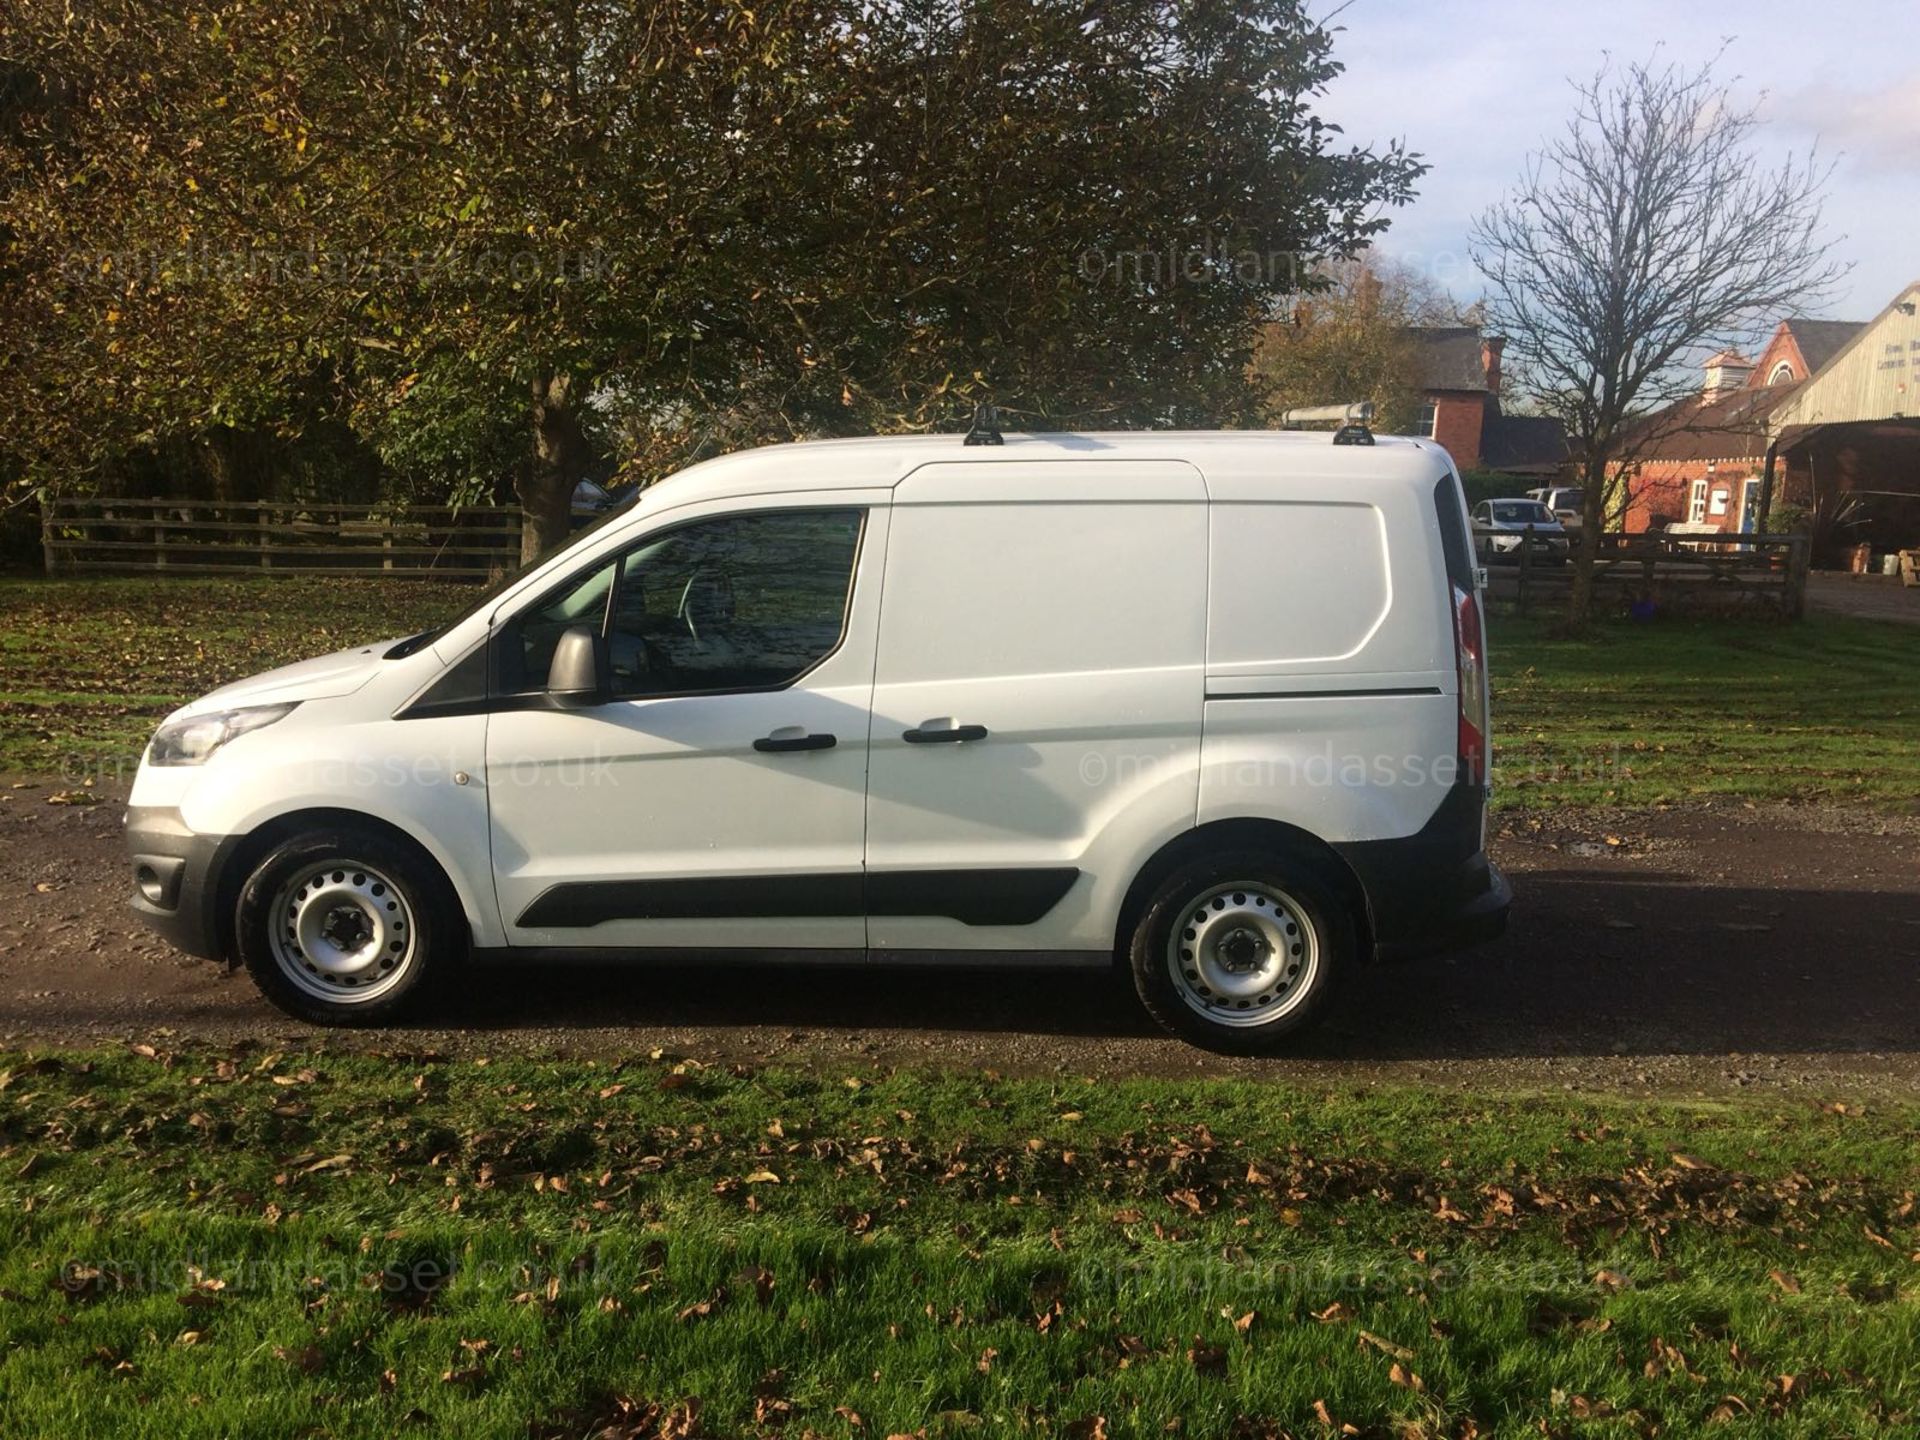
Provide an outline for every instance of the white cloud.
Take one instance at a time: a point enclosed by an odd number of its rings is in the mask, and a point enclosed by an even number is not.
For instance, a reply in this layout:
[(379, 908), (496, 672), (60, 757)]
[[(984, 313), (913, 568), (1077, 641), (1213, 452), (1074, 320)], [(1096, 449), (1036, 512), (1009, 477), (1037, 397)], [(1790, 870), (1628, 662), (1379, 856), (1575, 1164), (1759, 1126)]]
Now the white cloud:
[(1787, 92), (1768, 105), (1767, 112), (1779, 125), (1803, 129), (1817, 139), (1823, 152), (1854, 160), (1862, 171), (1905, 176), (1920, 175), (1920, 87), (1910, 76), (1867, 90), (1826, 82)]
[(1564, 125), (1573, 104), (1568, 77), (1589, 78), (1609, 54), (1624, 61), (1658, 55), (1692, 67), (1726, 46), (1721, 75), (1743, 95), (1768, 94), (1757, 142), (1770, 159), (1814, 145), (1835, 167), (1825, 210), (1837, 258), (1857, 266), (1830, 308), (1833, 314), (1860, 319), (1876, 313), (1920, 269), (1920, 91), (1911, 61), (1920, 33), (1913, 0), (1844, 0), (1845, 17), (1809, 11), (1803, 0), (1749, 0), (1738, 8), (1677, 6), (1670, 0), (1591, 0), (1581, 5), (1545, 4), (1538, 0), (1356, 0), (1339, 14), (1335, 54), (1349, 66), (1320, 107), (1357, 144), (1403, 138), (1433, 166), (1415, 205), (1396, 214), (1383, 248), (1434, 271), (1463, 301), (1479, 293), (1475, 275), (1437, 268), (1464, 255), (1470, 219), (1512, 186), (1528, 155)]

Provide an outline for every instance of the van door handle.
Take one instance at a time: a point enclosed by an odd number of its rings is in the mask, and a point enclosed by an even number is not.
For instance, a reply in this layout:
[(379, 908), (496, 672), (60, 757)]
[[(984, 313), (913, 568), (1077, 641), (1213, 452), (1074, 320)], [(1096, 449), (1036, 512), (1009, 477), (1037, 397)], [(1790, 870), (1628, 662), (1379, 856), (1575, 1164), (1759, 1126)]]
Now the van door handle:
[(936, 728), (926, 726), (914, 728), (903, 732), (903, 740), (910, 744), (962, 743), (985, 739), (989, 732), (986, 727), (977, 724), (961, 725), (947, 725)]
[[(833, 748), (837, 745), (837, 737), (830, 733), (811, 733), (785, 734), (777, 731), (773, 734), (753, 741), (753, 749), (765, 753), (777, 753), (821, 750)], [(796, 731), (800, 727), (790, 727)]]

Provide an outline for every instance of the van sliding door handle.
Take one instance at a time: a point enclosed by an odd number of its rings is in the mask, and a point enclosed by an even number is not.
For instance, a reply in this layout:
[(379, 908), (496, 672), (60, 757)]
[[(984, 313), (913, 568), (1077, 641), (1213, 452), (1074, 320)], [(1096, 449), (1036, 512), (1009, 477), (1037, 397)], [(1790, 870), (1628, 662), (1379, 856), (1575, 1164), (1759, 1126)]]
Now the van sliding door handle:
[(753, 747), (757, 752), (770, 753), (823, 750), (836, 747), (837, 737), (830, 733), (776, 734), (754, 740)]
[(965, 725), (949, 725), (939, 728), (916, 728), (905, 731), (902, 738), (910, 744), (959, 743), (969, 742), (985, 738), (989, 733), (986, 727), (975, 724)]

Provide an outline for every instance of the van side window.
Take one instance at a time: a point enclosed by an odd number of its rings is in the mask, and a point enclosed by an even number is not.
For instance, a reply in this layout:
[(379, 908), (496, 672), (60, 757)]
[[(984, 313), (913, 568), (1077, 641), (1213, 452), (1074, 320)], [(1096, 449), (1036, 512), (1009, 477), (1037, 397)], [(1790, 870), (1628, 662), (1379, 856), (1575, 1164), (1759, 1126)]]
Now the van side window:
[(698, 522), (655, 537), (625, 555), (609, 622), (609, 654), (614, 695), (631, 697), (772, 688), (791, 683), (823, 660), (842, 640), (864, 513), (856, 509), (754, 512)]

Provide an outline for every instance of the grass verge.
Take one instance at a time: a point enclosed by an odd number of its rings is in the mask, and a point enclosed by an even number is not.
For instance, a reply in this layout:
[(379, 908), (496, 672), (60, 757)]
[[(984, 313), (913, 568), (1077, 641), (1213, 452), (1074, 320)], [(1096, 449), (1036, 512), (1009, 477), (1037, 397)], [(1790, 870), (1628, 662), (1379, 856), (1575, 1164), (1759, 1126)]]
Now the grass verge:
[(1907, 812), (1920, 794), (1920, 705), (1913, 697), (1912, 677), (1920, 668), (1920, 627), (1814, 615), (1796, 624), (1671, 620), (1645, 625), (1606, 623), (1581, 640), (1556, 639), (1547, 621), (1495, 618), (1490, 636), (1495, 694), (1496, 803), (1508, 806), (1659, 803), (1701, 798), (1850, 803)]
[(472, 586), (418, 581), (288, 576), (276, 578), (190, 578), (99, 577), (82, 580), (9, 579), (0, 582), (0, 772), (62, 776), (75, 784), (109, 775), (129, 780), (155, 724), (168, 711), (209, 690), (266, 669), (366, 642), (416, 633), (459, 611), (477, 593)]
[[(1495, 616), (1492, 629), (1498, 805), (1647, 804), (1705, 797), (1848, 802), (1889, 810), (1911, 809), (1920, 790), (1920, 706), (1911, 699), (1911, 676), (1920, 670), (1920, 628), (1818, 615), (1793, 626), (1737, 621), (1602, 625), (1579, 642), (1554, 638), (1546, 622)], [(167, 710), (219, 684), (293, 660), (438, 624), (470, 600), (471, 587), (423, 582), (283, 577), (203, 580), (143, 578), (0, 582), (0, 772), (62, 775), (75, 784), (105, 776), (129, 778), (152, 726)]]
[(1915, 1110), (1472, 1097), (1404, 1089), (1311, 1092), (1268, 1085), (890, 1073), (830, 1078), (709, 1069), (690, 1063), (187, 1052), (6, 1057), (0, 1083), (0, 1390), (13, 1434), (574, 1436), (1190, 1435), (1906, 1435), (1919, 1411)]

